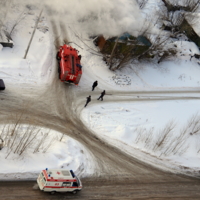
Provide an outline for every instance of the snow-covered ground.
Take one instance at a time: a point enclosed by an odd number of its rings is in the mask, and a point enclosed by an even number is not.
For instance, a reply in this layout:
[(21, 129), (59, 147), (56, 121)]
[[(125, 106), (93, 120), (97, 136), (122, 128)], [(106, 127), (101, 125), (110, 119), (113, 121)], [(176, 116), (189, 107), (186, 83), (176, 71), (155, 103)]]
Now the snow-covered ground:
[[(137, 94), (138, 101), (126, 101), (126, 97), (120, 102), (106, 102), (108, 95), (104, 97), (104, 101), (100, 102), (93, 98), (92, 92), (88, 92), (92, 97), (92, 101), (81, 113), (81, 119), (93, 132), (103, 139), (132, 155), (160, 168), (176, 171), (199, 171), (200, 157), (200, 139), (198, 128), (195, 124), (199, 119), (200, 103), (198, 98), (194, 100), (140, 101), (146, 94)], [(91, 91), (92, 83), (97, 79), (99, 83), (95, 90), (100, 92), (105, 89), (107, 91), (171, 91), (175, 90), (200, 91), (200, 61), (194, 58), (190, 61), (190, 56), (195, 53), (200, 54), (199, 49), (192, 43), (185, 41), (177, 41), (176, 44), (180, 50), (176, 58), (156, 64), (146, 62), (128, 65), (126, 68), (112, 73), (103, 61), (102, 57), (94, 54), (97, 49), (87, 35), (103, 33), (108, 36), (119, 34), (124, 30), (132, 30), (140, 22), (133, 20), (140, 15), (138, 8), (135, 10), (131, 0), (123, 2), (125, 6), (120, 6), (122, 1), (118, 0), (120, 10), (123, 9), (120, 16), (116, 15), (117, 11), (110, 1), (104, 0), (104, 4), (109, 5), (105, 8), (98, 5), (98, 21), (97, 28), (90, 29), (94, 23), (89, 17), (94, 8), (89, 0), (74, 10), (74, 3), (68, 1), (69, 13), (65, 13), (66, 19), (75, 22), (74, 24), (67, 23), (68, 38), (72, 46), (78, 49), (82, 56), (83, 74), (79, 86), (73, 88), (77, 91)], [(36, 19), (41, 11), (37, 7), (14, 3), (10, 8), (11, 12), (7, 16), (5, 24), (9, 32), (16, 22), (20, 21), (15, 28), (12, 35), (14, 43), (14, 48), (2, 48), (0, 52), (0, 77), (4, 80), (7, 92), (20, 91), (15, 88), (29, 87), (42, 90), (50, 82), (55, 59), (52, 35), (47, 15), (44, 11), (26, 59), (23, 59), (29, 41), (34, 28)], [(84, 175), (92, 174), (95, 169), (90, 159), (90, 155), (81, 144), (65, 136), (60, 142), (58, 138), (45, 152), (43, 150), (33, 153), (35, 147), (31, 147), (20, 156), (11, 152), (8, 156), (9, 150), (6, 146), (0, 152), (1, 165), (0, 170), (0, 179), (35, 179), (40, 170), (46, 168), (71, 168), (78, 173), (82, 171)], [(53, 137), (61, 138), (62, 134), (50, 130), (47, 146)], [(153, 9), (156, 1), (152, 0), (148, 10)], [(72, 18), (81, 7), (78, 18)], [(181, 96), (194, 96), (191, 92)], [(2, 126), (1, 137), (5, 137)], [(53, 6), (53, 2), (49, 0), (48, 5)], [(38, 141), (43, 135), (45, 130), (38, 137)], [(88, 20), (81, 22), (83, 18)], [(195, 97), (199, 97), (196, 92)]]
[[(80, 143), (69, 137), (58, 132), (52, 130), (48, 130), (42, 127), (38, 127), (27, 125), (22, 124), (15, 130), (15, 134), (17, 139), (15, 141), (11, 139), (10, 144), (6, 144), (13, 149), (5, 147), (1, 150), (0, 159), (1, 159), (0, 176), (1, 180), (6, 180), (13, 179), (17, 180), (24, 179), (36, 179), (40, 170), (50, 167), (51, 168), (61, 168), (74, 169), (76, 174), (79, 175), (83, 170), (85, 174), (90, 174), (94, 169), (93, 163), (90, 162), (91, 156), (84, 147)], [(1, 137), (5, 139), (8, 135), (6, 130), (15, 128), (13, 124), (9, 124), (5, 126), (1, 126)], [(27, 138), (30, 138), (31, 143), (26, 143), (20, 146)], [(27, 146), (27, 148), (23, 147)]]

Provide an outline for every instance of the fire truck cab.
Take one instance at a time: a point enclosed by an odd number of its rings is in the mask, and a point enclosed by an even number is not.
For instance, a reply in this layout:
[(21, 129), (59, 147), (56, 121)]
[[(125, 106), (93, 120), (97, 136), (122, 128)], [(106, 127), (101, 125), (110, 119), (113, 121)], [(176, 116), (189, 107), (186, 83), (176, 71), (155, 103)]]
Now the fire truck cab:
[(78, 85), (79, 82), (82, 75), (82, 67), (80, 63), (81, 57), (81, 55), (78, 55), (77, 50), (74, 48), (65, 44), (62, 46), (60, 46), (60, 48), (57, 54), (57, 58), (59, 65), (58, 69), (59, 75), (59, 79), (63, 82), (71, 83), (77, 85)]
[(49, 192), (52, 194), (54, 194), (56, 192), (71, 192), (75, 194), (82, 189), (82, 184), (80, 180), (74, 173), (72, 170), (56, 169), (50, 169), (46, 168), (45, 170), (42, 170), (37, 179), (37, 183), (40, 189), (41, 190), (45, 192)]

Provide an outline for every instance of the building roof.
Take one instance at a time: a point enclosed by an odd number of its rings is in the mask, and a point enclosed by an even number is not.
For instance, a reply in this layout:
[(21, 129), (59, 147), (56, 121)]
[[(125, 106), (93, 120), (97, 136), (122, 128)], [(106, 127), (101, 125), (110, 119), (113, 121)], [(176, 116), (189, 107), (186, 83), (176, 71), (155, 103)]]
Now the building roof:
[(0, 45), (1, 43), (3, 47), (11, 47), (12, 48), (13, 47), (13, 43), (12, 38), (11, 38), (9, 33), (3, 29), (0, 29)]

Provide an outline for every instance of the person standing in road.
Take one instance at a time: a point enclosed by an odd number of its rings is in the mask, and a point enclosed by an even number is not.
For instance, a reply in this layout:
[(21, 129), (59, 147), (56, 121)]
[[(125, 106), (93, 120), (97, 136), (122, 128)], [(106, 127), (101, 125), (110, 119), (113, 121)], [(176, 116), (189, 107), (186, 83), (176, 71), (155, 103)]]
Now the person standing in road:
[(105, 89), (101, 94), (99, 98), (96, 100), (100, 100), (100, 98), (102, 102), (103, 100), (103, 98), (105, 94)]
[(88, 106), (86, 105), (91, 101), (91, 97), (90, 94), (87, 98), (86, 96), (87, 101), (86, 99), (86, 103), (84, 107)]
[(92, 92), (98, 84), (98, 81), (95, 81), (92, 86)]

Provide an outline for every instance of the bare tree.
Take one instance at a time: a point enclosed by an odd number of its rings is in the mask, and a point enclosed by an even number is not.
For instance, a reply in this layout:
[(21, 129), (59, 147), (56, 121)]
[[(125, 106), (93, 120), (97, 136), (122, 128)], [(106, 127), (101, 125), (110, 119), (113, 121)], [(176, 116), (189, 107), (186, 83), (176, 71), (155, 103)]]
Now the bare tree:
[(28, 15), (24, 14), (24, 11), (22, 11), (18, 18), (17, 17), (16, 21), (11, 29), (10, 33), (8, 34), (11, 36), (12, 36), (13, 32), (18, 24)]
[(162, 0), (162, 1), (166, 7), (169, 13), (170, 12), (181, 11), (181, 10), (183, 11), (192, 12), (196, 11), (199, 5), (200, 0), (181, 0), (183, 1), (177, 0), (172, 0), (174, 1), (168, 0)]
[(184, 26), (186, 23), (186, 18), (190, 18), (190, 20), (196, 18), (194, 17), (196, 16), (191, 14), (196, 12), (195, 11), (199, 8), (200, 0), (184, 0), (184, 2), (176, 0), (174, 1), (166, 0), (162, 0), (164, 4), (167, 9), (167, 12), (159, 12), (160, 19), (164, 24), (163, 28), (166, 30), (172, 31), (171, 32), (172, 36), (176, 38), (177, 34), (182, 33), (188, 29), (188, 26)]
[(149, 0), (136, 0), (138, 4), (141, 9), (144, 8), (144, 7), (148, 1)]

